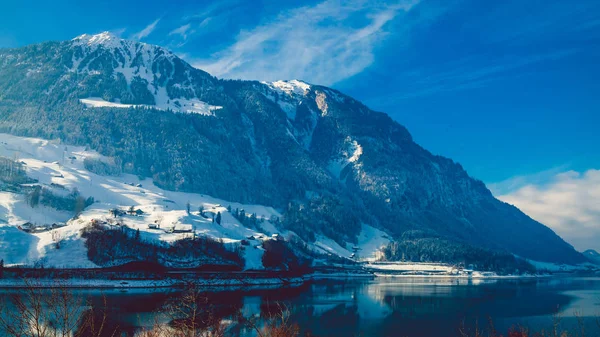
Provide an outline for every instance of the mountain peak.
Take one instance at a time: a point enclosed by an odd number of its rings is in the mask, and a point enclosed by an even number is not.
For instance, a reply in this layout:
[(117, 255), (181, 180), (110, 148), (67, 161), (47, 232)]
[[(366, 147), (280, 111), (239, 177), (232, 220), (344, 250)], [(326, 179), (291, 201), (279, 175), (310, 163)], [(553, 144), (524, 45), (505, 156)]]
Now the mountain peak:
[(295, 80), (280, 80), (273, 82), (262, 82), (273, 89), (279, 91), (284, 92), (289, 95), (294, 94), (301, 95), (305, 95), (307, 91), (311, 88), (311, 85), (303, 81), (294, 79)]
[(109, 31), (106, 31), (101, 33), (93, 35), (88, 34), (84, 34), (76, 37), (71, 41), (77, 42), (91, 46), (94, 45), (118, 45), (122, 39), (118, 37)]

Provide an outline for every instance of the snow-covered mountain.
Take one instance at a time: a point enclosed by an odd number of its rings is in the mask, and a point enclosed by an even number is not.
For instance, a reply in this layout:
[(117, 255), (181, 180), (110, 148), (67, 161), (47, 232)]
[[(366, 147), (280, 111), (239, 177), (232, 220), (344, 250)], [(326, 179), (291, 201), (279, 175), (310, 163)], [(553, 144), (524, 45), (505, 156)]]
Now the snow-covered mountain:
[(347, 249), (360, 242), (364, 227), (377, 228), (399, 243), (386, 249), (388, 259), (409, 255), (425, 261), (444, 260), (462, 263), (469, 256), (480, 256), (479, 262), (499, 261), (512, 254), (533, 260), (556, 262), (579, 262), (585, 258), (552, 231), (512, 206), (495, 199), (482, 182), (468, 176), (461, 166), (449, 159), (434, 155), (416, 144), (407, 130), (384, 113), (376, 112), (337, 90), (296, 80), (271, 82), (220, 80), (192, 66), (161, 47), (120, 39), (108, 33), (84, 35), (69, 41), (42, 43), (21, 48), (0, 50), (0, 132), (47, 139), (60, 139), (63, 143), (83, 146), (113, 160), (119, 172), (149, 179), (165, 193), (195, 193), (245, 204), (262, 204), (274, 208), (281, 216), (280, 230), (292, 232), (311, 244), (325, 238)]
[(124, 84), (131, 90), (95, 98), (81, 99), (89, 107), (109, 106), (116, 107), (129, 107), (137, 103), (142, 106), (149, 106), (159, 109), (211, 115), (221, 107), (209, 105), (199, 99), (196, 90), (195, 83), (202, 82), (204, 76), (180, 61), (175, 55), (168, 51), (156, 46), (121, 39), (107, 32), (96, 35), (82, 35), (72, 40), (72, 67), (68, 70), (75, 73), (79, 76), (100, 76), (108, 71), (120, 84)]

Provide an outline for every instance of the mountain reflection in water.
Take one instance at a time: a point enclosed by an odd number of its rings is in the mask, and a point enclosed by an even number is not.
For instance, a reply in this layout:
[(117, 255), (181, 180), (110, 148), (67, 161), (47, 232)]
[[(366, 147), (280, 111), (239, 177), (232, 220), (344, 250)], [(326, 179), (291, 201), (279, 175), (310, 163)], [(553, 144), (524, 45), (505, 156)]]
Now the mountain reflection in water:
[[(380, 278), (372, 281), (319, 282), (298, 287), (270, 289), (222, 289), (207, 288), (201, 295), (206, 298), (207, 312), (230, 323), (229, 332), (235, 335), (251, 335), (250, 329), (235, 323), (236, 315), (263, 318), (280, 310), (283, 304), (289, 311), (291, 321), (298, 323), (302, 332), (309, 332), (314, 336), (459, 336), (459, 329), (472, 330), (476, 324), (481, 327), (486, 326), (491, 318), (498, 331), (506, 332), (513, 325), (523, 325), (534, 329), (551, 328), (555, 314), (560, 314), (562, 327), (569, 329), (577, 326), (577, 314), (584, 318), (588, 334), (600, 330), (593, 319), (600, 313), (600, 278), (559, 278), (512, 280), (465, 280), (412, 278), (392, 279)], [(78, 294), (90, 298), (94, 307), (103, 308), (105, 297), (108, 313), (107, 324), (110, 331), (116, 329), (124, 336), (133, 336), (143, 328), (149, 328), (157, 322), (167, 324), (169, 317), (159, 312), (171, 302), (177, 303), (182, 295), (180, 291), (129, 290), (125, 292), (113, 290), (103, 292), (78, 290)], [(11, 292), (3, 291), (0, 296), (8, 296)]]

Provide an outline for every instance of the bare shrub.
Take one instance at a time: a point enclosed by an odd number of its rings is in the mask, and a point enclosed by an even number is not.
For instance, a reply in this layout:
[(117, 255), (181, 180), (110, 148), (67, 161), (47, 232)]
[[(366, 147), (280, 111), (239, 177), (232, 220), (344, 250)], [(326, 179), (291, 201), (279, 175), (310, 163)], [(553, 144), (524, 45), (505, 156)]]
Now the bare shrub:
[[(584, 318), (580, 312), (575, 311), (574, 314), (577, 324), (576, 328), (569, 330), (564, 330), (561, 326), (562, 316), (558, 311), (553, 315), (552, 326), (547, 330), (543, 329), (534, 333), (530, 329), (520, 326), (512, 327), (506, 335), (498, 333), (494, 327), (491, 318), (488, 323), (489, 325), (487, 331), (480, 330), (476, 320), (474, 331), (465, 330), (464, 321), (459, 330), (460, 337), (545, 337), (583, 337), (590, 336), (586, 331), (585, 326), (586, 326)], [(600, 317), (596, 317), (595, 320), (599, 329), (600, 327)]]

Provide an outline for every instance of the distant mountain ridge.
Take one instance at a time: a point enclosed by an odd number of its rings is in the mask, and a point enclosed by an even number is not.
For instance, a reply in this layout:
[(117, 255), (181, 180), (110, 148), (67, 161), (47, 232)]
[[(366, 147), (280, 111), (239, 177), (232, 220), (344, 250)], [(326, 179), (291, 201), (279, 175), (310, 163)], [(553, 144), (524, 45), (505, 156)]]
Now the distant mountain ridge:
[(590, 249), (587, 250), (583, 252), (584, 253), (582, 254), (592, 262), (600, 265), (600, 252), (599, 254), (596, 250)]
[(60, 139), (69, 143), (86, 145), (107, 156), (115, 157), (124, 172), (150, 177), (163, 188), (209, 194), (224, 199), (265, 204), (282, 209), (285, 219), (282, 225), (311, 241), (316, 233), (331, 237), (340, 243), (356, 241), (362, 222), (384, 230), (398, 240), (419, 244), (421, 259), (428, 260), (436, 247), (431, 242), (455, 243), (510, 253), (533, 260), (576, 263), (585, 258), (549, 229), (512, 206), (495, 199), (482, 182), (470, 177), (460, 165), (449, 159), (431, 154), (414, 142), (408, 130), (385, 114), (373, 111), (358, 101), (334, 89), (297, 80), (272, 82), (220, 80), (192, 66), (161, 47), (120, 39), (108, 32), (96, 35), (83, 35), (70, 41), (50, 42), (13, 49), (0, 50), (0, 131), (21, 135)]

